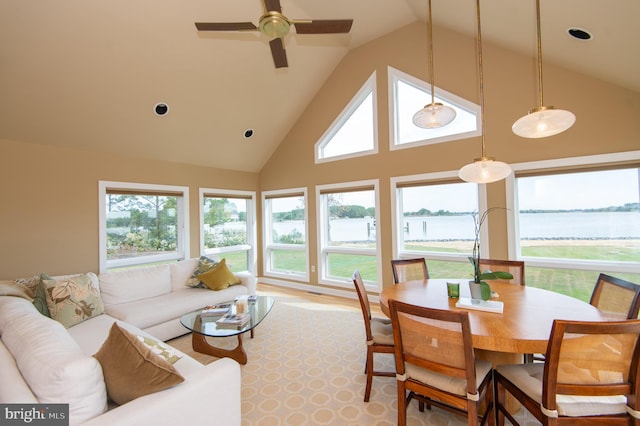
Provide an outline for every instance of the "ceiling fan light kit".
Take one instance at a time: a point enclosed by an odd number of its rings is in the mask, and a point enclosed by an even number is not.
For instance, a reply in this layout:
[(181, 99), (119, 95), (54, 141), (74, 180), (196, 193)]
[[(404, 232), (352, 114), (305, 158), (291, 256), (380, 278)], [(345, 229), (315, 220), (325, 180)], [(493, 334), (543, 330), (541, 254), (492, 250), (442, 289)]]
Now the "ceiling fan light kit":
[(467, 164), (460, 169), (458, 175), (461, 179), (467, 182), (482, 184), (495, 182), (507, 178), (511, 173), (511, 169), (509, 165), (503, 162), (497, 161), (492, 157), (487, 157), (485, 153), (486, 148), (484, 131), (485, 127), (484, 104), (483, 68), (482, 51), (481, 25), (480, 10), (480, 0), (476, 0), (477, 20), (477, 46), (480, 98), (481, 120), (482, 131), (481, 136), (481, 157), (475, 159), (473, 163)]
[(415, 113), (412, 119), (413, 123), (418, 127), (428, 129), (440, 128), (452, 122), (456, 116), (456, 111), (451, 107), (435, 102), (434, 85), (433, 47), (432, 22), (432, 13), (431, 0), (428, 0), (427, 34), (428, 36), (428, 53), (429, 69), (431, 92), (431, 103), (425, 106), (420, 110)]
[(576, 119), (574, 114), (567, 110), (557, 109), (552, 106), (544, 106), (543, 97), (542, 53), (541, 36), (540, 0), (536, 0), (537, 47), (538, 86), (539, 106), (533, 109), (526, 115), (518, 119), (512, 126), (512, 131), (517, 135), (526, 138), (540, 138), (552, 136), (562, 132), (568, 129), (574, 124)]
[(349, 19), (333, 20), (292, 20), (282, 14), (280, 0), (264, 0), (264, 14), (260, 17), (258, 27), (250, 22), (194, 23), (198, 31), (259, 31), (272, 39), (269, 43), (275, 68), (288, 68), (288, 63), (283, 38), (289, 34), (293, 25), (296, 29), (296, 34), (337, 34), (350, 32), (353, 20)]

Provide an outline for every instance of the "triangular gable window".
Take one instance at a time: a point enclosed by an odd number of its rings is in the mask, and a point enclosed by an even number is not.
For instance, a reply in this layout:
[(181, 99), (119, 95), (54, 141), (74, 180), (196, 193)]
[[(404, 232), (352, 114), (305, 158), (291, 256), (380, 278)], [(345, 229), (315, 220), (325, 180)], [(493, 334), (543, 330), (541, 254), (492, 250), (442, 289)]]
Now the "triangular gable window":
[(375, 80), (375, 71), (315, 145), (315, 159), (316, 163), (327, 161), (332, 161), (364, 155), (374, 154), (378, 152), (377, 137), (377, 114)]
[(435, 101), (451, 107), (456, 111), (456, 118), (449, 124), (443, 127), (435, 129), (422, 129), (413, 124), (412, 120), (413, 114), (431, 102), (431, 89), (430, 84), (388, 66), (390, 114), (390, 150), (399, 149), (462, 139), (481, 135), (480, 107), (477, 105), (437, 87)]

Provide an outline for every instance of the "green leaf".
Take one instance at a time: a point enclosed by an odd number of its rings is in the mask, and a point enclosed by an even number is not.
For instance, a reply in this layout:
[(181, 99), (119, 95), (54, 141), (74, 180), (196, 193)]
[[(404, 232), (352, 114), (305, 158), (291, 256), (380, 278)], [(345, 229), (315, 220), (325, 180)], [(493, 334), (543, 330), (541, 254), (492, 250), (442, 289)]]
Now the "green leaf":
[(482, 299), (485, 300), (485, 301), (490, 299), (491, 295), (491, 289), (488, 283), (487, 283), (483, 281), (480, 283), (481, 289), (481, 291)]

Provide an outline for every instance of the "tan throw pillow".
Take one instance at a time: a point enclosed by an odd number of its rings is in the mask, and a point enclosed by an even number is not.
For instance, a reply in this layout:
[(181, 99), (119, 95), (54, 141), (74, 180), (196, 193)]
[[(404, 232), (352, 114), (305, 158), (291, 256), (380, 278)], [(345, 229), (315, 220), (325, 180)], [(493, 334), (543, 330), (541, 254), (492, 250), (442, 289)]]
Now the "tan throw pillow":
[(133, 334), (123, 329), (114, 323), (110, 330), (109, 335), (98, 352), (93, 356), (101, 363), (108, 396), (115, 403), (121, 405), (139, 397), (166, 389), (184, 381), (184, 379), (170, 363), (160, 356), (156, 354)]
[(231, 285), (238, 284), (240, 283), (240, 279), (232, 273), (226, 264), (226, 259), (223, 258), (217, 265), (208, 271), (196, 277), (205, 284), (210, 290), (221, 290), (227, 288)]
[(187, 280), (186, 285), (190, 287), (199, 288), (203, 288), (206, 286), (198, 278), (198, 276), (212, 269), (218, 264), (218, 260), (211, 259), (205, 256), (201, 256), (198, 261), (198, 264), (191, 277)]
[(51, 318), (61, 323), (67, 328), (93, 317), (104, 313), (104, 306), (98, 290), (93, 285), (91, 279), (87, 274), (82, 275), (78, 275), (59, 280), (51, 279), (43, 279), (43, 283), (47, 305)]
[(22, 285), (15, 281), (5, 280), (0, 281), (0, 296), (8, 296), (19, 297), (24, 298), (32, 302), (34, 294), (26, 287)]

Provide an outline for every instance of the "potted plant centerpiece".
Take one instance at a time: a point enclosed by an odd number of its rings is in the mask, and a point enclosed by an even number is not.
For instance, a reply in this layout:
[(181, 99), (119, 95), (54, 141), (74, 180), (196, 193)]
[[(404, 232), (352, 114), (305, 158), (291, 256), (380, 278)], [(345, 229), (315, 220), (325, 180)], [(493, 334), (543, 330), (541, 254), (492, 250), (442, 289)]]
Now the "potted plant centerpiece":
[(469, 282), (469, 285), (472, 298), (477, 299), (488, 300), (491, 296), (491, 289), (486, 280), (503, 279), (513, 279), (513, 274), (502, 271), (492, 271), (488, 270), (484, 271), (480, 271), (480, 234), (481, 228), (489, 213), (500, 207), (493, 207), (486, 210), (482, 215), (478, 216), (478, 212), (472, 213), (475, 227), (475, 238), (471, 257), (468, 258), (473, 266), (473, 280)]

